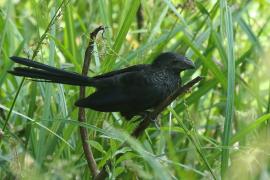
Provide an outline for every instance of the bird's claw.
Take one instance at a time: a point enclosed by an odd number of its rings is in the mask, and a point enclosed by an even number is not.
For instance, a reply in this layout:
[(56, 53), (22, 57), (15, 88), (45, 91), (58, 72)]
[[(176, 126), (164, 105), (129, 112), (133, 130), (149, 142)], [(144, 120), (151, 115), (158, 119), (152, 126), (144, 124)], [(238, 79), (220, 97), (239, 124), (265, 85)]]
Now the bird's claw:
[(140, 116), (142, 117), (139, 117), (143, 120), (149, 116), (150, 121), (154, 123), (157, 129), (160, 129), (160, 125), (158, 119), (157, 121), (157, 117), (152, 117), (150, 113), (152, 112), (149, 111), (145, 111), (141, 113)]
[(151, 122), (153, 122), (158, 130), (159, 128), (160, 130), (160, 126), (159, 122), (157, 118), (150, 118)]
[(140, 114), (142, 119), (144, 119), (148, 116), (150, 112), (148, 111), (144, 111), (146, 112), (143, 112)]

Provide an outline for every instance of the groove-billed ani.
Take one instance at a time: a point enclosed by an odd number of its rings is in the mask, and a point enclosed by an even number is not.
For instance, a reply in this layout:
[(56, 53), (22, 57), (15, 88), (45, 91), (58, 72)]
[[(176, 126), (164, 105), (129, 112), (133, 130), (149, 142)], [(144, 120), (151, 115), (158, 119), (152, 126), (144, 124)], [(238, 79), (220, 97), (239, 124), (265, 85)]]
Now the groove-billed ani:
[(194, 63), (185, 57), (171, 52), (161, 53), (151, 64), (145, 64), (137, 65), (114, 71), (93, 77), (82, 76), (80, 74), (59, 69), (24, 58), (14, 56), (10, 58), (16, 63), (24, 65), (29, 67), (16, 67), (8, 73), (18, 76), (22, 76), (37, 80), (44, 80), (46, 82), (58, 83), (81, 86), (88, 86), (95, 87), (96, 91), (88, 97), (78, 100), (75, 104), (76, 106), (90, 108), (95, 110), (105, 112), (119, 112), (128, 120), (137, 115), (144, 115), (149, 109), (153, 109), (175, 90), (181, 84), (181, 80), (179, 73), (187, 69), (191, 69), (195, 68)]

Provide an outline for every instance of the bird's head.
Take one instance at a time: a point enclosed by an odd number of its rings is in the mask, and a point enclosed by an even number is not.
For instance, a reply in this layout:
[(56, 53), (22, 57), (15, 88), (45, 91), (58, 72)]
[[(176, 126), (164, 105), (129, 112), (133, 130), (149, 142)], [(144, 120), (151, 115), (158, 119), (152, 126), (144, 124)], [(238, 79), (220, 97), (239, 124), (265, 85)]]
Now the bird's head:
[(156, 57), (152, 64), (152, 65), (156, 67), (167, 68), (177, 72), (180, 72), (189, 69), (195, 69), (195, 66), (193, 62), (184, 56), (174, 53), (170, 52), (166, 52), (161, 54), (157, 57)]

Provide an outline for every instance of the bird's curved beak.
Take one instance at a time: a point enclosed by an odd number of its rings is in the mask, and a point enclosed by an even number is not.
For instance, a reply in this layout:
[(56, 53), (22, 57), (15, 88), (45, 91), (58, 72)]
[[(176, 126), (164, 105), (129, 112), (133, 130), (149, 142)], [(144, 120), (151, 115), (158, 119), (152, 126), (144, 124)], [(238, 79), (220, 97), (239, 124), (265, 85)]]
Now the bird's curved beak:
[(190, 60), (186, 58), (185, 58), (184, 62), (182, 64), (182, 68), (185, 69), (195, 69), (196, 67), (194, 63)]

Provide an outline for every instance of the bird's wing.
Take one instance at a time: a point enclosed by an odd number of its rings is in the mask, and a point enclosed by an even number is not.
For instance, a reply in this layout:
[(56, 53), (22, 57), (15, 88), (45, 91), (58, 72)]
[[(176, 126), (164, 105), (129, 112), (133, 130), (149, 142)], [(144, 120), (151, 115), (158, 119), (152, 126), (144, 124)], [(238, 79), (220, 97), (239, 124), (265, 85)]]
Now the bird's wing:
[(128, 72), (123, 75), (118, 77), (115, 81), (105, 88), (97, 89), (97, 91), (86, 98), (80, 100), (76, 102), (77, 107), (78, 106), (91, 108), (98, 111), (109, 112), (121, 112), (134, 111), (132, 112), (141, 111), (147, 109), (155, 104), (156, 100), (159, 95), (155, 90), (155, 88), (147, 79), (147, 74), (146, 76), (143, 71), (141, 72)]
[(93, 77), (93, 79), (100, 79), (107, 78), (118, 75), (129, 72), (133, 72), (140, 71), (146, 67), (147, 66), (149, 65), (141, 64), (140, 65), (136, 65), (132, 66), (122, 69), (113, 71), (99, 75)]
[(126, 76), (128, 74), (136, 74), (141, 71), (142, 71), (150, 65), (135, 65), (122, 69), (113, 71), (96, 76), (92, 77), (92, 81), (91, 85), (97, 88), (98, 89), (103, 89), (105, 88), (114, 86), (115, 83), (118, 83), (119, 78)]

